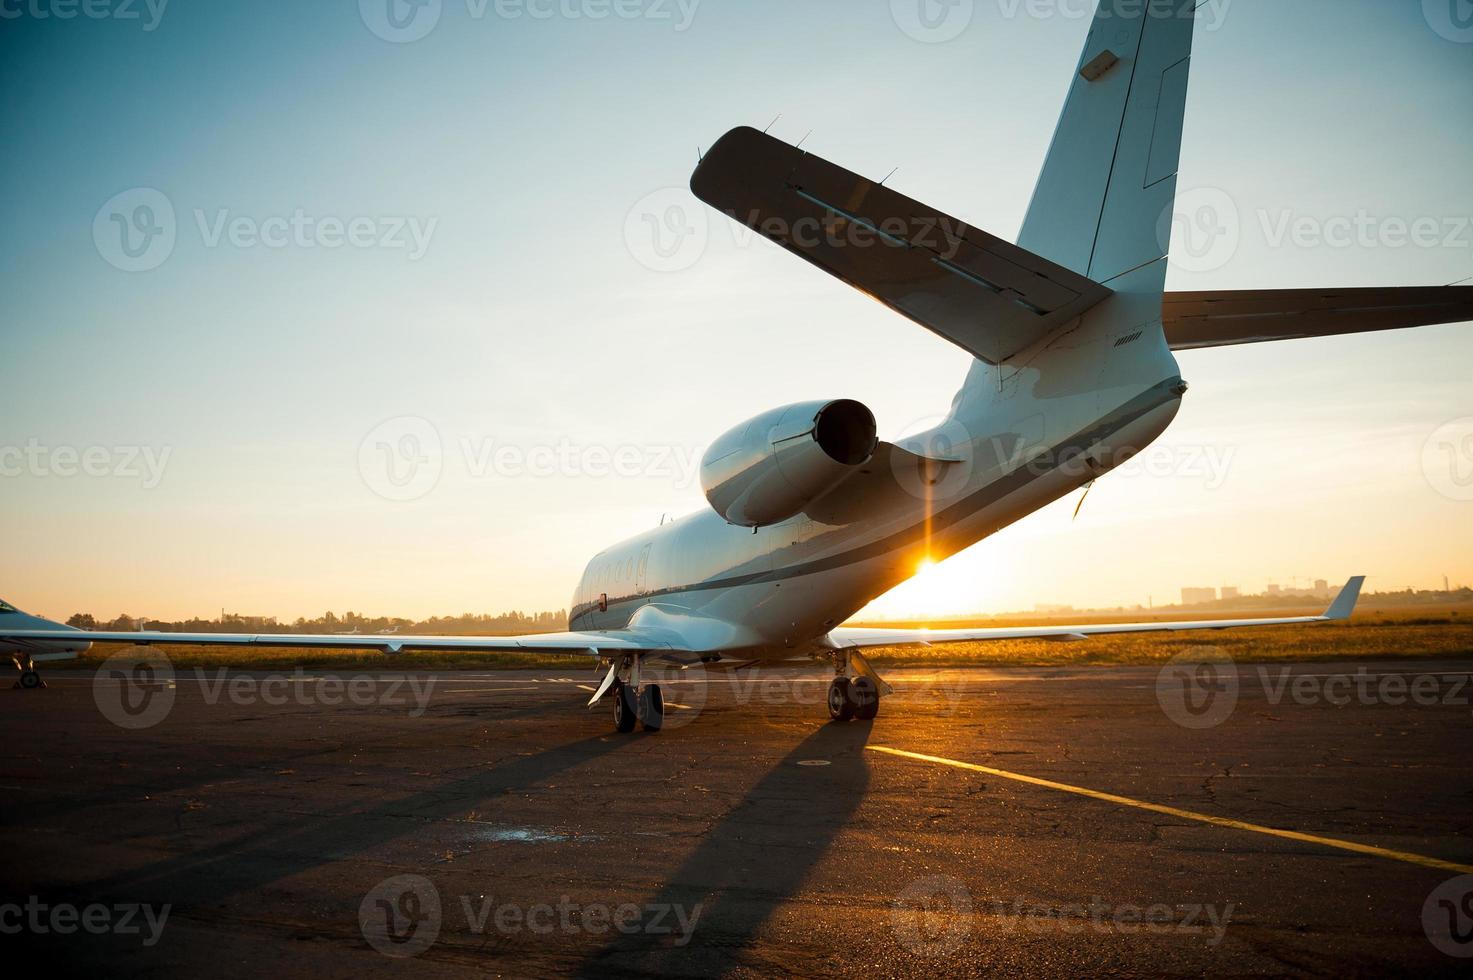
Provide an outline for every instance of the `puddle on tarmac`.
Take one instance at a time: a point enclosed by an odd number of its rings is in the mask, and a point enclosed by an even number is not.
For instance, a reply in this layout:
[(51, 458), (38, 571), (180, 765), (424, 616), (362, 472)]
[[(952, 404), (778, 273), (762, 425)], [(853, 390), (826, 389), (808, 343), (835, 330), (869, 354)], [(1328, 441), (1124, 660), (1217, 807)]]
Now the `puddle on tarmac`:
[(523, 843), (536, 844), (602, 840), (600, 836), (579, 834), (546, 828), (502, 826), (483, 826), (472, 830), (468, 836), (475, 841), (487, 843)]

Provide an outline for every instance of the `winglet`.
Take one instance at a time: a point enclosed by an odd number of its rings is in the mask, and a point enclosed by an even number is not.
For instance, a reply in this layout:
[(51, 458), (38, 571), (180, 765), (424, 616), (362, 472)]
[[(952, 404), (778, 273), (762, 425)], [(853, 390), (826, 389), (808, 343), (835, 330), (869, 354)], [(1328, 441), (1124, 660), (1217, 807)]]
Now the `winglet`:
[(1349, 619), (1357, 603), (1361, 589), (1365, 580), (1365, 576), (1355, 576), (1350, 578), (1326, 611), (1323, 618), (1332, 621), (1345, 620)]

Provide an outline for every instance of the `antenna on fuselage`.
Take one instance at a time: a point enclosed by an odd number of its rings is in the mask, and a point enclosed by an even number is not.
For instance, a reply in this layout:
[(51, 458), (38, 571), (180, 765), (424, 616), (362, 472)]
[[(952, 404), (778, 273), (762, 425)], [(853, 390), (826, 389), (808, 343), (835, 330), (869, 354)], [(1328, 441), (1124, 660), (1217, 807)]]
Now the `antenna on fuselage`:
[(763, 133), (766, 135), (775, 123), (780, 120), (782, 113), (779, 113), (768, 125), (768, 126), (764, 128)]

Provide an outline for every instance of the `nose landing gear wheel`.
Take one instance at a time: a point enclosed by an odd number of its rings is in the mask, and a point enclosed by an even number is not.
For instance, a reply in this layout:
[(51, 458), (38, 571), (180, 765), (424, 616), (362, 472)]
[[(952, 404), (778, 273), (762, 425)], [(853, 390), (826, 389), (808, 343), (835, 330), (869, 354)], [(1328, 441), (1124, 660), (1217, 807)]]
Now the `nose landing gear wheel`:
[(638, 717), (645, 731), (656, 732), (660, 730), (663, 724), (664, 706), (662, 693), (658, 684), (650, 684), (645, 686), (638, 696)]
[(637, 720), (637, 708), (635, 695), (631, 687), (622, 682), (617, 682), (613, 691), (613, 714), (616, 730), (621, 733), (628, 733), (633, 731)]
[(24, 689), (38, 689), (46, 686), (37, 671), (33, 669), (22, 670), (18, 681), (15, 686)]
[(855, 716), (856, 705), (852, 693), (850, 680), (845, 677), (837, 677), (831, 682), (828, 692), (827, 700), (829, 712), (834, 721), (849, 721)]

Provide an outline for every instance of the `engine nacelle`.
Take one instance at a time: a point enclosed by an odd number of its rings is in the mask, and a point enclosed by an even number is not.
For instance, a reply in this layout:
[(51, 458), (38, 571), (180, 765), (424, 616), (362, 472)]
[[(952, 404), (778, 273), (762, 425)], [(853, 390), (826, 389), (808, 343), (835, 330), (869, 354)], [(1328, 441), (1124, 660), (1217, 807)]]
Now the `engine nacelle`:
[(778, 523), (793, 517), (873, 457), (877, 444), (877, 426), (871, 410), (857, 401), (844, 399), (792, 405), (765, 413), (717, 438), (703, 458), (700, 473), (703, 490), (711, 506), (729, 523), (745, 527), (760, 527)]

